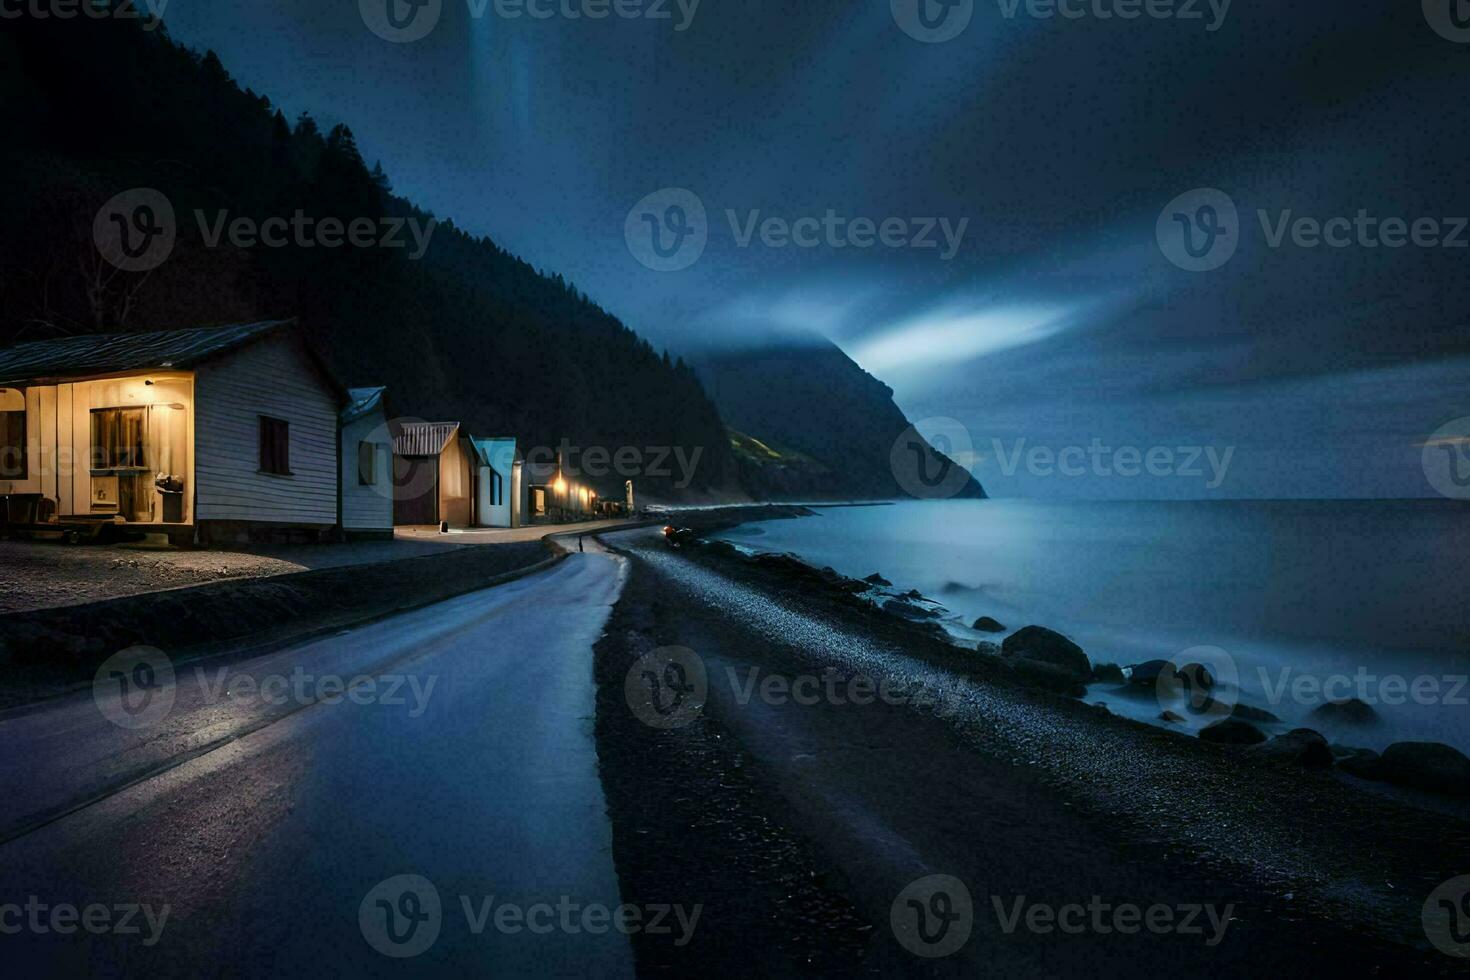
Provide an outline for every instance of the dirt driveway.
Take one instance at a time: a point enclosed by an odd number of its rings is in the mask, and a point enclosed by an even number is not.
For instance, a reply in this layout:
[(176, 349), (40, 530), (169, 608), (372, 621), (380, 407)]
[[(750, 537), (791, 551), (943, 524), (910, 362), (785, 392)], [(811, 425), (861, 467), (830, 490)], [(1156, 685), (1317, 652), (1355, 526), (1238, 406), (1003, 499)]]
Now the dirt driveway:
[(521, 543), (563, 530), (596, 530), (619, 522), (591, 522), (579, 525), (542, 525), (513, 529), (456, 530), (444, 535), (430, 528), (400, 528), (393, 540), (321, 545), (264, 546), (233, 549), (186, 550), (154, 550), (122, 545), (91, 545), (71, 546), (49, 541), (0, 541), (0, 614), (78, 604), (217, 581), (262, 578), (302, 571), (419, 557), (470, 546)]

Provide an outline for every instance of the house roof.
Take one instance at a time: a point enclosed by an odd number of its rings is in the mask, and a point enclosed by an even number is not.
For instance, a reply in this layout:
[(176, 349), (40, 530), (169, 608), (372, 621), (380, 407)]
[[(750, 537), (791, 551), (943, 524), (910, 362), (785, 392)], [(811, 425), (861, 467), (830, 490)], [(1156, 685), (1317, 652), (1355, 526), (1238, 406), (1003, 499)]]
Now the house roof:
[(472, 437), (470, 440), (482, 465), (490, 466), (500, 472), (509, 472), (514, 462), (522, 459), (514, 437), (507, 436), (495, 437)]
[(441, 454), (460, 428), (460, 422), (403, 422), (398, 424), (394, 442), (394, 453), (401, 456), (432, 456)]
[(226, 326), (120, 334), (84, 335), (20, 344), (0, 351), (0, 382), (13, 384), (44, 379), (82, 377), (143, 369), (188, 368), (241, 347), (291, 323), (287, 321), (264, 321)]
[(344, 424), (357, 420), (382, 405), (386, 387), (348, 388), (349, 404), (340, 412), (340, 421)]

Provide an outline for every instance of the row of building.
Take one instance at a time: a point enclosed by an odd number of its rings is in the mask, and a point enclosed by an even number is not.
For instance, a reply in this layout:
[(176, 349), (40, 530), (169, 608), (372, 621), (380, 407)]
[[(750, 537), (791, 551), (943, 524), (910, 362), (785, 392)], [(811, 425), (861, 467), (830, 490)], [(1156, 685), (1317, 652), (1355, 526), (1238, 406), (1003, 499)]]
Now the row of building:
[(525, 459), (514, 436), (476, 437), (458, 422), (403, 421), (389, 412), (390, 392), (381, 387), (350, 388), (341, 384), (290, 321), (129, 334), (81, 336), (22, 344), (0, 351), (0, 523), (11, 529), (49, 529), (77, 537), (115, 526), (199, 544), (264, 538), (391, 535), (395, 526), (510, 527), (625, 512), (632, 509), (631, 483), (620, 500), (605, 500), (566, 479), (557, 459)]

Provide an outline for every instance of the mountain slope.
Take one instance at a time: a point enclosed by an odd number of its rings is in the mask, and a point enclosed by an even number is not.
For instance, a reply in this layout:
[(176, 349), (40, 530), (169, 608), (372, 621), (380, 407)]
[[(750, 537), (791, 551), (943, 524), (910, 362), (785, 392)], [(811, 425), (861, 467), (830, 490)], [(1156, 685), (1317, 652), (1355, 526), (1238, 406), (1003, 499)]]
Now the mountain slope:
[[(364, 165), (349, 128), (321, 132), (308, 115), (291, 124), (265, 97), (239, 87), (212, 53), (197, 55), (131, 20), (19, 16), (0, 35), (0, 166), (5, 174), (0, 201), (0, 344), (79, 333), (154, 329), (295, 317), (347, 383), (386, 384), (395, 415), (464, 421), (477, 432), (517, 434), (530, 447), (601, 447), (612, 456), (622, 447), (700, 450), (691, 492), (706, 495), (734, 494), (734, 467), (723, 423), (691, 369), (655, 349), (559, 276), (544, 274), (485, 239), (467, 235), (446, 220), (433, 229), (421, 260), (409, 258), (412, 248), (342, 243), (233, 244), (208, 232), (228, 221), (354, 220), (415, 219), (424, 228), (430, 217), (390, 192), (387, 176)], [(93, 219), (114, 194), (149, 187), (164, 193), (175, 215), (177, 241), (165, 262), (150, 271), (121, 272), (102, 262), (93, 239)], [(673, 477), (639, 474), (645, 496), (676, 496)], [(624, 474), (610, 472), (602, 480), (584, 473), (583, 481), (620, 495)]]
[[(911, 425), (894, 401), (892, 389), (862, 369), (837, 346), (819, 337), (809, 344), (790, 343), (756, 350), (710, 352), (690, 358), (699, 376), (731, 430), (741, 482), (753, 492), (776, 498), (835, 499), (886, 499), (913, 495), (982, 498), (985, 492), (973, 477), (958, 474), (939, 492), (929, 494), (906, 477), (910, 458), (901, 449), (894, 463), (895, 446)], [(945, 472), (949, 461), (924, 442), (925, 465), (931, 473)]]

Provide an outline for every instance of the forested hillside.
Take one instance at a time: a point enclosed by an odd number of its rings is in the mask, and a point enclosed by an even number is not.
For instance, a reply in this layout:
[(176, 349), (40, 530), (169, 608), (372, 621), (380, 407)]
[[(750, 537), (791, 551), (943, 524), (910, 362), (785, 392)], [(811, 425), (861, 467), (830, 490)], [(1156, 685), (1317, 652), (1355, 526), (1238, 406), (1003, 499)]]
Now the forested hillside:
[[(388, 384), (393, 410), (400, 415), (465, 421), (475, 432), (517, 434), (530, 445), (555, 446), (563, 437), (579, 447), (674, 446), (703, 449), (692, 491), (736, 494), (734, 466), (724, 425), (690, 367), (653, 348), (558, 275), (542, 274), (488, 239), (468, 236), (446, 219), (434, 229), (422, 260), (410, 259), (415, 238), (403, 231), (404, 247), (243, 247), (202, 232), (194, 212), (205, 212), (208, 227), (239, 217), (383, 218), (415, 219), (424, 228), (430, 217), (392, 193), (388, 176), (365, 163), (347, 126), (322, 132), (309, 115), (289, 121), (268, 98), (237, 85), (213, 53), (196, 54), (126, 19), (6, 19), (0, 38), (0, 123), (6, 133), (0, 201), (0, 344), (88, 332), (157, 329), (296, 316), (347, 384)], [(169, 258), (151, 271), (123, 272), (102, 261), (92, 235), (97, 210), (117, 193), (136, 187), (156, 188), (173, 204), (178, 238)], [(670, 480), (644, 479), (654, 496), (673, 493)]]

